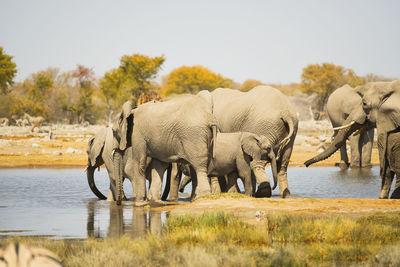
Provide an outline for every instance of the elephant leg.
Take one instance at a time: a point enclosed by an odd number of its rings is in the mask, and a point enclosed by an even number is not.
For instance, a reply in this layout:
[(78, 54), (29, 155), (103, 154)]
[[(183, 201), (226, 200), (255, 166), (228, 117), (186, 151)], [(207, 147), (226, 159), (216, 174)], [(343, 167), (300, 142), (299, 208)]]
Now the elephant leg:
[(237, 180), (238, 176), (237, 172), (232, 172), (228, 174), (228, 178), (227, 191), (225, 192), (236, 193), (238, 192), (236, 188)]
[(162, 224), (161, 211), (157, 211), (151, 210), (149, 212), (149, 224), (150, 232), (154, 235), (158, 235), (161, 233), (162, 229)]
[(360, 134), (356, 135), (351, 135), (349, 138), (350, 145), (351, 151), (351, 158), (350, 167), (353, 168), (360, 168), (361, 166), (361, 149), (360, 138)]
[(348, 158), (346, 145), (342, 145), (344, 146), (340, 147), (340, 154), (341, 162), (339, 163), (339, 167), (342, 169), (347, 169), (349, 165), (349, 160)]
[(228, 192), (229, 188), (228, 190), (228, 178), (225, 176), (218, 176), (218, 179), (221, 192)]
[(371, 167), (371, 157), (373, 144), (374, 136), (374, 129), (370, 129), (372, 130), (364, 131), (360, 137), (361, 147), (362, 147), (361, 158), (361, 166), (362, 168), (366, 168)]
[[(184, 191), (184, 189), (188, 183), (189, 184), (191, 181), (192, 183), (192, 179), (190, 175), (185, 175), (182, 180), (180, 184), (179, 191), (179, 192), (183, 193)], [(192, 185), (192, 189), (193, 191), (193, 187)]]
[(390, 198), (393, 199), (400, 199), (400, 172), (396, 172), (396, 181), (393, 192), (392, 193)]
[(382, 199), (387, 199), (389, 196), (389, 194), (392, 182), (394, 177), (394, 173), (388, 168), (387, 167), (385, 172), (384, 174), (381, 168), (381, 174), (382, 184), (380, 193), (379, 198)]
[(154, 159), (153, 158), (151, 165), (151, 184), (149, 190), (149, 192), (147, 198), (150, 201), (161, 201), (162, 185), (163, 175), (168, 167), (169, 163), (162, 162), (158, 160)]
[(211, 188), (211, 192), (214, 193), (221, 193), (221, 188), (219, 184), (219, 181), (217, 176), (212, 176), (211, 178), (210, 176)]
[(255, 191), (256, 183), (253, 183), (253, 181), (256, 182), (255, 175), (253, 180), (251, 169), (250, 168), (246, 168), (238, 171), (238, 175), (242, 180), (244, 186), (245, 192), (245, 194), (252, 197)]
[(258, 185), (257, 190), (254, 195), (254, 196), (259, 198), (266, 197), (271, 197), (272, 192), (270, 179), (267, 176), (265, 172), (265, 167), (267, 163), (267, 162), (262, 160), (254, 161), (254, 160), (250, 162), (250, 165), (251, 169), (255, 176)]
[(182, 174), (182, 172), (178, 169), (177, 164), (173, 163), (172, 166), (171, 171), (171, 175), (169, 199), (171, 201), (178, 201), (178, 193), (179, 185), (181, 180)]
[(193, 165), (193, 163), (190, 164), (194, 167), (191, 167), (191, 173), (193, 189), (192, 194), (192, 199), (196, 198), (196, 197), (208, 194), (212, 193), (211, 192), (211, 188), (210, 184), (208, 180), (207, 169), (206, 165), (203, 166), (205, 167)]
[(136, 205), (140, 205), (139, 206), (147, 204), (146, 199), (146, 173), (147, 165), (146, 156), (136, 155), (136, 160), (134, 160), (133, 165), (133, 170), (134, 184), (133, 186), (134, 190), (134, 194), (136, 198)]
[(289, 198), (290, 196), (290, 191), (288, 185), (287, 174), (287, 170), (290, 159), (290, 157), (292, 152), (294, 141), (294, 137), (287, 146), (282, 150), (280, 158), (277, 162), (278, 176), (278, 181), (280, 193), (280, 197), (283, 198)]

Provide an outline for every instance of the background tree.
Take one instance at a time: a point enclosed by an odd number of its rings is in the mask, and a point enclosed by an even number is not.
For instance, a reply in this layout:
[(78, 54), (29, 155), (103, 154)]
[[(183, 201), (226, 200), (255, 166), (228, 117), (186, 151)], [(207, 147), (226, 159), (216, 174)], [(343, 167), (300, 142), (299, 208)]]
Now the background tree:
[(159, 90), (159, 86), (153, 81), (157, 76), (165, 59), (164, 56), (156, 57), (150, 57), (138, 54), (135, 54), (131, 56), (126, 55), (121, 58), (120, 66), (107, 72), (101, 80), (100, 78), (99, 87), (107, 106), (109, 120), (113, 113), (113, 111), (119, 109), (124, 102), (128, 100), (137, 101), (142, 94), (154, 94)]
[(257, 86), (262, 85), (264, 85), (264, 83), (258, 80), (250, 79), (249, 79), (242, 83), (239, 89), (241, 91), (246, 92)]
[(206, 90), (211, 91), (219, 87), (225, 87), (230, 88), (232, 84), (232, 80), (214, 72), (202, 66), (183, 66), (174, 70), (168, 75), (166, 79), (165, 88), (163, 88), (163, 94), (166, 96), (172, 94), (192, 93), (194, 94), (202, 90)]
[(54, 82), (53, 78), (52, 73), (46, 70), (42, 70), (35, 73), (31, 74), (31, 76), (24, 80), (23, 84), (23, 88), (25, 92), (22, 92), (24, 100), (24, 111), (31, 115), (36, 116), (42, 116), (47, 119), (49, 112), (49, 106), (47, 101), (50, 97)]
[(371, 82), (386, 81), (392, 81), (397, 79), (395, 78), (386, 77), (384, 76), (371, 73), (368, 74), (363, 77), (365, 83)]
[(72, 72), (72, 77), (76, 78), (77, 82), (76, 86), (78, 89), (79, 94), (79, 98), (78, 102), (75, 107), (75, 110), (79, 123), (86, 121), (93, 123), (95, 122), (94, 108), (92, 99), (93, 95), (94, 74), (93, 70), (82, 65), (77, 65), (77, 69)]
[(303, 92), (310, 93), (317, 93), (318, 97), (317, 102), (315, 108), (319, 111), (323, 111), (325, 105), (330, 94), (336, 89), (344, 85), (344, 84), (348, 84), (353, 87), (363, 84), (364, 80), (360, 77), (355, 74), (353, 70), (349, 69), (329, 63), (324, 63), (320, 64), (311, 64), (304, 68), (301, 77), (301, 83), (300, 88)]
[(8, 87), (13, 84), (13, 80), (17, 72), (16, 67), (16, 65), (12, 60), (13, 57), (8, 55), (3, 52), (3, 47), (0, 46), (0, 87), (1, 93), (6, 94), (8, 91)]

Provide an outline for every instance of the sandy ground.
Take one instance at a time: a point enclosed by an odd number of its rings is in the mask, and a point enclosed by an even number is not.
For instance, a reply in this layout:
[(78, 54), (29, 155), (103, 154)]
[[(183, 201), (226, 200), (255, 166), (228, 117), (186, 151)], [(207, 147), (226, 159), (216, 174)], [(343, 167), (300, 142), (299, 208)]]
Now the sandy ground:
[[(0, 167), (85, 167), (87, 162), (86, 148), (88, 139), (98, 131), (103, 126), (99, 125), (94, 126), (84, 127), (77, 125), (55, 125), (51, 126), (44, 126), (32, 132), (30, 127), (0, 127)], [(328, 122), (323, 121), (318, 123), (301, 122), (289, 166), (303, 166), (304, 161), (318, 154), (329, 143), (332, 132), (331, 127)], [(338, 151), (333, 156), (324, 161), (318, 162), (312, 166), (334, 166), (336, 162), (339, 162), (340, 156)], [(372, 165), (379, 165), (378, 152), (375, 145), (372, 156)]]
[[(0, 168), (35, 167), (53, 167), (57, 168), (70, 167), (85, 167), (87, 162), (86, 148), (88, 139), (104, 126), (94, 126), (84, 127), (77, 125), (55, 125), (51, 126), (43, 126), (31, 133), (30, 127), (0, 127)], [(249, 198), (231, 199), (227, 198), (222, 200), (199, 199), (191, 203), (164, 207), (159, 209), (169, 210), (173, 213), (194, 213), (215, 210), (222, 210), (234, 212), (247, 220), (256, 222), (262, 220), (262, 216), (267, 213), (284, 212), (311, 214), (344, 214), (357, 216), (369, 213), (400, 210), (400, 200), (356, 199), (261, 199)], [(301, 123), (291, 159), (290, 166), (304, 166), (303, 162), (319, 153), (329, 143), (332, 132), (329, 122), (312, 123)], [(340, 159), (338, 151), (332, 157), (313, 166), (334, 166)], [(379, 165), (378, 152), (376, 146), (373, 150), (372, 165)]]
[(337, 215), (342, 215), (348, 217), (354, 218), (379, 212), (389, 212), (400, 211), (400, 200), (384, 199), (385, 200), (375, 199), (313, 199), (309, 198), (287, 199), (270, 199), (242, 198), (228, 198), (219, 199), (199, 199), (189, 203), (181, 205), (157, 209), (167, 209), (173, 214), (197, 214), (206, 211), (215, 211), (222, 210), (226, 212), (231, 212), (245, 220), (253, 223), (255, 222), (262, 221), (265, 215), (270, 214), (289, 213), (293, 214), (316, 215), (328, 216)]

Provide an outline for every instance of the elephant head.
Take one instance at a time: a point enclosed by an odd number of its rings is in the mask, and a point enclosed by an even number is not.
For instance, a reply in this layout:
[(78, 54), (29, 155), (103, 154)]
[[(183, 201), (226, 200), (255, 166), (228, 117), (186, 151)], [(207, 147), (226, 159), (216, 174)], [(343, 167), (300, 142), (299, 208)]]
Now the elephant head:
[(133, 128), (133, 115), (132, 110), (134, 107), (133, 101), (128, 101), (123, 104), (121, 112), (117, 117), (112, 127), (113, 131), (114, 140), (113, 149), (113, 163), (114, 173), (116, 176), (116, 200), (118, 205), (120, 205), (122, 197), (123, 183), (123, 154), (127, 148), (131, 146), (131, 136)]
[[(361, 94), (363, 98), (363, 108), (369, 120), (377, 125), (379, 157), (381, 170), (382, 184), (380, 198), (387, 198), (389, 193), (392, 180), (389, 168), (397, 167), (392, 166), (389, 157), (392, 156), (393, 151), (388, 152), (388, 139), (394, 135), (400, 130), (400, 81), (396, 80), (391, 82), (382, 82), (370, 83), (366, 85), (366, 90)], [(398, 198), (400, 190), (399, 183), (397, 183), (392, 194), (392, 198)], [(399, 181), (400, 177), (396, 177), (397, 181)]]
[[(266, 177), (264, 170), (265, 167), (263, 163), (259, 164), (265, 160), (271, 163), (271, 169), (273, 174), (274, 184), (272, 190), (276, 188), (278, 175), (277, 168), (275, 153), (270, 141), (264, 136), (250, 133), (243, 133), (241, 140), (241, 145), (243, 152), (250, 156), (252, 160), (251, 166), (253, 171), (256, 176), (257, 182), (259, 185), (266, 181), (265, 177)], [(264, 178), (260, 179), (260, 176)]]
[[(337, 127), (333, 130), (337, 131), (332, 142), (326, 150), (314, 157), (308, 160), (304, 163), (307, 167), (312, 164), (320, 161), (324, 160), (329, 157), (334, 153), (341, 147), (346, 144), (347, 138), (356, 131), (366, 127), (371, 127), (371, 123), (367, 119), (367, 115), (364, 110), (362, 105), (362, 101), (360, 101), (359, 105), (355, 106), (352, 110), (348, 116), (343, 126)], [(349, 90), (356, 90), (357, 93), (360, 94), (366, 89), (360, 86), (354, 89), (349, 88)]]
[(107, 128), (102, 128), (97, 134), (89, 139), (88, 145), (86, 151), (88, 155), (88, 163), (86, 171), (88, 183), (93, 193), (100, 199), (106, 199), (106, 197), (99, 191), (94, 182), (94, 172), (96, 168), (101, 166), (104, 163), (102, 158), (100, 156), (104, 147), (107, 134)]

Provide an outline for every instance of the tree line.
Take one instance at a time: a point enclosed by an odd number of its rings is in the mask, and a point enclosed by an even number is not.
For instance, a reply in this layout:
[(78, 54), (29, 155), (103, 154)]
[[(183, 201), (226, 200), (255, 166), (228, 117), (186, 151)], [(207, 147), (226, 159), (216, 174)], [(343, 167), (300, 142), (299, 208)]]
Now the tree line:
[[(32, 74), (22, 82), (13, 82), (17, 72), (16, 65), (13, 61), (13, 57), (5, 53), (0, 45), (0, 110), (0, 117), (18, 117), (26, 113), (32, 116), (43, 116), (48, 122), (61, 123), (79, 123), (88, 122), (92, 124), (97, 123), (109, 122), (120, 108), (125, 101), (131, 100), (140, 104), (152, 99), (161, 99), (173, 94), (196, 93), (201, 90), (207, 90), (211, 91), (219, 87), (231, 88), (242, 91), (248, 91), (256, 86), (266, 84), (261, 81), (253, 79), (249, 79), (240, 84), (203, 66), (184, 66), (174, 69), (167, 75), (161, 78), (161, 82), (155, 81), (166, 59), (164, 55), (153, 57), (139, 54), (125, 55), (121, 57), (119, 66), (106, 72), (102, 77), (96, 77), (93, 69), (82, 65), (77, 65), (74, 70), (62, 72), (57, 68), (50, 67)], [(348, 68), (330, 63), (310, 64), (303, 69), (300, 84), (294, 83), (285, 85), (269, 84), (285, 93), (291, 95), (301, 91), (308, 94), (316, 93), (318, 96), (313, 108), (317, 111), (322, 111), (330, 93), (337, 88), (347, 84), (353, 87), (372, 81), (392, 80), (378, 75), (369, 74), (364, 77), (357, 76), (354, 71)]]

